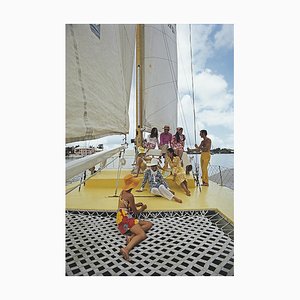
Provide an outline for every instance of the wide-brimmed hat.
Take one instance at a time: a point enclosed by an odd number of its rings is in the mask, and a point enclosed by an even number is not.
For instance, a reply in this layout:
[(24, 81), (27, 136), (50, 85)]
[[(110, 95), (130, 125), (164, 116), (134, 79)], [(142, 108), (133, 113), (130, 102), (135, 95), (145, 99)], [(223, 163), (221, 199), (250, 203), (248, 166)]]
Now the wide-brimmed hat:
[(162, 128), (165, 129), (170, 129), (170, 126), (166, 125)]
[(139, 146), (137, 150), (138, 154), (142, 154), (146, 153), (146, 149), (141, 146)]
[(150, 163), (147, 163), (148, 168), (149, 167), (153, 166), (157, 166), (158, 164), (158, 160), (156, 158), (152, 158)]
[(124, 181), (124, 185), (122, 187), (123, 190), (127, 190), (137, 187), (140, 181), (141, 180), (137, 178), (131, 174), (126, 175), (123, 179)]

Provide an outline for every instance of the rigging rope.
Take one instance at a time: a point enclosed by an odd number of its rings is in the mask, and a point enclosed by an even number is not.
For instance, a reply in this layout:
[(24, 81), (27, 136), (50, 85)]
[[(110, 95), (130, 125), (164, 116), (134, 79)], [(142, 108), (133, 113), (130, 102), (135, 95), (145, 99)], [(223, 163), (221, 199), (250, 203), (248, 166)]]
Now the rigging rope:
[(191, 24), (189, 25), (190, 31), (190, 45), (191, 63), (191, 69), (192, 87), (192, 93), (193, 107), (194, 125), (194, 144), (196, 144), (196, 123), (195, 106), (194, 88), (194, 84), (193, 67), (193, 61), (192, 44), (192, 33)]
[[(184, 112), (181, 101), (179, 99), (179, 109), (181, 113), (182, 114), (179, 114), (180, 117), (183, 125), (186, 129), (186, 132), (185, 132), (187, 144), (191, 145), (192, 147), (194, 144), (190, 136), (186, 121)], [(185, 78), (186, 86), (190, 95), (192, 93), (191, 90), (189, 83), (189, 81), (187, 77), (187, 73), (185, 69), (185, 64), (183, 58), (181, 54), (180, 47), (180, 43), (178, 43), (178, 56), (179, 56), (181, 61), (184, 78)], [(178, 92), (179, 93), (179, 97), (180, 99), (183, 95)]]
[[(119, 157), (119, 162), (117, 175), (116, 182), (115, 197), (116, 195), (122, 167), (125, 164), (123, 160), (122, 162), (122, 159), (124, 160), (125, 149), (122, 149), (119, 154), (119, 156), (114, 158), (111, 162), (107, 163), (105, 166), (101, 167), (87, 178), (86, 177), (86, 171), (84, 171), (82, 176), (81, 177), (79, 184), (76, 185), (72, 188), (66, 192), (66, 195), (78, 187), (79, 187), (79, 192), (83, 183), (85, 186), (85, 182), (93, 177), (104, 169), (111, 164)], [(125, 140), (124, 144), (128, 145), (127, 140), (127, 136), (125, 135), (124, 141)], [(121, 158), (121, 157), (123, 153), (123, 157)]]
[(184, 112), (181, 101), (179, 101), (179, 107), (182, 113), (180, 116), (182, 121), (182, 124), (185, 124), (183, 125), (186, 129), (184, 133), (186, 137), (186, 140), (188, 140), (191, 146), (192, 144), (189, 132), (187, 129), (188, 127), (187, 128), (187, 124), (184, 114)]
[[(114, 197), (117, 197), (117, 193), (119, 181), (122, 167), (123, 164), (122, 164), (121, 160), (124, 159), (124, 155), (125, 151), (126, 150), (122, 149), (119, 154), (119, 159), (118, 170), (117, 174), (116, 187)], [(121, 159), (121, 157), (123, 153), (123, 157)], [(126, 135), (125, 138), (126, 140)]]
[[(170, 63), (169, 65), (171, 69), (171, 73), (173, 78), (174, 78), (173, 82), (175, 83), (175, 94), (177, 95), (177, 99), (179, 98), (178, 85), (178, 83), (176, 79), (174, 68), (173, 64)], [(182, 111), (182, 115), (181, 115), (183, 119), (183, 123), (186, 129), (185, 134), (190, 141), (189, 131), (187, 129), (187, 123), (184, 116), (183, 111), (182, 105), (180, 101), (178, 101), (181, 109)], [(165, 27), (161, 27), (163, 28), (163, 35), (166, 48), (167, 52), (167, 55), (170, 62), (171, 62), (171, 57), (170, 50), (168, 46), (168, 44), (166, 38), (166, 34), (164, 28)], [(177, 31), (177, 28), (176, 29)]]
[(117, 158), (117, 157), (115, 158), (110, 162), (101, 168), (101, 166), (99, 169), (86, 179), (82, 180), (83, 177), (87, 178), (84, 175), (85, 171), (82, 176), (81, 179), (80, 183), (75, 186), (66, 192), (66, 195), (75, 189), (83, 184), (88, 180), (100, 172), (109, 165), (113, 163)]

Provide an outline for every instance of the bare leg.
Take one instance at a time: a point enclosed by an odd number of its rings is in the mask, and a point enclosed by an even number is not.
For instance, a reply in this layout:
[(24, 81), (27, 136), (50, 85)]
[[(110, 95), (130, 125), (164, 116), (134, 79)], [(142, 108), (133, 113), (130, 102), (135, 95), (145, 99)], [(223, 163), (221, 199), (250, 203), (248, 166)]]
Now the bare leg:
[(182, 200), (177, 197), (174, 195), (173, 197), (174, 201), (179, 202), (177, 203), (182, 203)]
[(178, 150), (178, 155), (180, 158), (181, 159), (182, 158), (183, 150)]
[(183, 188), (183, 189), (188, 197), (189, 196), (191, 195), (191, 194), (187, 187), (186, 183), (185, 185), (186, 181), (183, 182), (179, 185)]
[(133, 247), (140, 243), (143, 240), (147, 238), (147, 237), (144, 231), (141, 226), (142, 225), (137, 224), (130, 228), (130, 230), (134, 235), (127, 245), (126, 247), (120, 249), (120, 253), (123, 257), (125, 260), (129, 260), (129, 254)]
[(139, 156), (136, 161), (137, 167), (137, 172), (136, 177), (138, 177), (141, 167), (142, 160)]
[[(141, 221), (139, 221), (140, 226), (141, 226), (145, 233), (146, 232), (147, 232), (152, 228), (153, 224), (152, 222), (143, 220)], [(126, 236), (126, 243), (128, 244), (132, 239), (135, 235), (133, 232), (130, 236)]]
[(129, 236), (128, 234), (126, 237), (126, 246), (128, 244), (135, 235), (133, 234)]
[(186, 193), (187, 196), (190, 196), (191, 194), (190, 190), (188, 188), (186, 179), (185, 181), (184, 179), (183, 184), (185, 188), (184, 189)]
[(190, 190), (189, 190), (187, 185), (187, 181), (184, 181), (184, 182), (189, 194), (188, 196), (192, 195), (191, 194)]
[(152, 222), (144, 220), (140, 220), (142, 221), (139, 221), (139, 223), (144, 231), (145, 232), (147, 232), (152, 228), (153, 224)]

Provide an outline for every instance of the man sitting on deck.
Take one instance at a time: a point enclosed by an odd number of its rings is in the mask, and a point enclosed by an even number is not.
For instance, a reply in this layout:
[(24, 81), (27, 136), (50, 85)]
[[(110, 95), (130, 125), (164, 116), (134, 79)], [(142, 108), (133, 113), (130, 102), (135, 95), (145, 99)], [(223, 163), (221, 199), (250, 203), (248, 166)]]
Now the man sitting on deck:
[(175, 199), (174, 200), (179, 203), (182, 203), (182, 200), (176, 197), (170, 190), (162, 175), (158, 169), (158, 160), (154, 158), (153, 158), (150, 163), (146, 165), (150, 167), (151, 168), (146, 170), (144, 174), (144, 178), (140, 189), (136, 191), (138, 192), (142, 192), (148, 180), (149, 184), (151, 193), (158, 196), (161, 196), (169, 200)]

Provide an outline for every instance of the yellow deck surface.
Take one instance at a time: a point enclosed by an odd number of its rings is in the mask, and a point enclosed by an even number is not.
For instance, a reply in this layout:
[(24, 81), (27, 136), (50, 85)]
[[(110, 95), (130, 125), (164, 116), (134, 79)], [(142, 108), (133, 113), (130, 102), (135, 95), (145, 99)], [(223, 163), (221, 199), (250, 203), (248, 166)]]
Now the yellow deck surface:
[[(170, 201), (164, 198), (155, 196), (150, 194), (148, 185), (142, 193), (137, 192), (133, 189), (132, 193), (135, 197), (135, 202), (142, 202), (147, 205), (149, 211), (186, 210), (198, 210), (205, 209), (214, 210), (220, 212), (229, 222), (234, 223), (234, 191), (226, 187), (222, 187), (215, 183), (210, 181), (208, 187), (201, 187), (201, 192), (194, 184), (194, 180), (190, 174), (188, 177), (188, 185), (191, 192), (191, 196), (186, 196), (184, 192), (173, 182), (170, 176), (166, 180), (170, 187), (183, 202), (181, 204), (174, 201)], [(85, 185), (81, 187), (81, 191), (77, 188), (66, 195), (66, 209), (87, 210), (117, 210), (118, 197), (115, 197), (116, 183), (117, 174), (116, 170), (104, 170), (87, 181)], [(123, 181), (121, 180), (126, 174), (130, 173), (130, 170), (121, 170), (119, 185), (116, 195), (119, 195)], [(142, 184), (143, 175), (139, 175)]]

